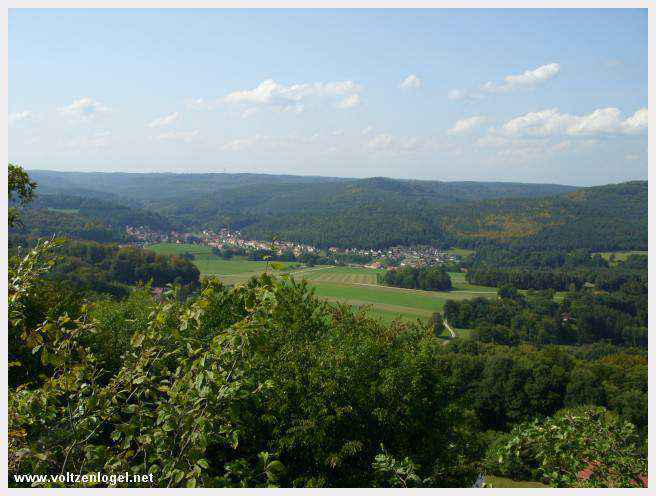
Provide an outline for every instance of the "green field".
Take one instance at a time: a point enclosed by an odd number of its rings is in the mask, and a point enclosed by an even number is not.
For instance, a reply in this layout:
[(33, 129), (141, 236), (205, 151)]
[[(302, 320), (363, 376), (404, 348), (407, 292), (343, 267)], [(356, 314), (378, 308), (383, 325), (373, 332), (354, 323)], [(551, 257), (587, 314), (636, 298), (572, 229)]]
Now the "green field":
[(462, 274), (451, 274), (455, 290), (447, 292), (426, 291), (391, 287), (377, 284), (376, 277), (381, 270), (361, 268), (327, 266), (311, 270), (295, 272), (295, 277), (303, 276), (314, 289), (316, 295), (328, 301), (342, 301), (358, 307), (370, 305), (372, 313), (386, 322), (399, 318), (406, 321), (418, 319), (425, 321), (436, 311), (441, 311), (446, 301), (450, 299), (460, 300), (477, 296), (492, 297), (497, 294), (495, 288), (473, 286), (458, 278)]
[[(377, 284), (377, 275), (384, 273), (384, 269), (372, 269), (359, 267), (315, 266), (283, 271), (273, 271), (277, 274), (288, 273), (296, 279), (306, 279), (318, 297), (331, 302), (344, 302), (356, 307), (367, 307), (371, 315), (385, 322), (389, 322), (396, 319), (411, 321), (418, 319), (425, 321), (436, 311), (442, 310), (446, 301), (450, 299), (460, 300), (479, 296), (492, 298), (496, 293), (496, 288), (472, 285), (466, 282), (463, 273), (450, 273), (454, 290), (446, 292), (426, 291), (391, 287)], [(239, 284), (264, 271), (266, 263), (238, 258), (227, 260), (214, 256), (208, 246), (163, 243), (146, 247), (161, 254), (172, 254), (193, 253), (195, 257), (193, 261), (204, 276), (216, 276), (227, 284)], [(468, 335), (468, 330), (455, 329), (456, 334)]]
[[(167, 243), (160, 243), (158, 244), (148, 245), (146, 249), (162, 254), (171, 255), (169, 254), (181, 255), (185, 253), (190, 253), (194, 255), (193, 263), (197, 266), (203, 275), (229, 276), (224, 279), (231, 279), (225, 282), (233, 283), (248, 280), (251, 276), (259, 274), (265, 270), (266, 262), (248, 260), (236, 257), (230, 260), (226, 260), (220, 257), (213, 255), (210, 247), (202, 245)], [(282, 264), (287, 266), (290, 264)]]
[(71, 214), (77, 214), (79, 211), (79, 209), (71, 208), (72, 209), (60, 208), (48, 207), (47, 210), (55, 212)]
[(612, 254), (614, 255), (616, 261), (624, 261), (631, 255), (648, 255), (648, 251), (619, 251), (615, 252), (598, 252), (604, 259), (609, 260)]
[(485, 482), (492, 488), (548, 488), (550, 487), (539, 482), (531, 481), (521, 481), (499, 476), (485, 475)]
[(468, 256), (473, 253), (474, 253), (474, 250), (461, 248), (452, 248), (448, 250), (446, 250), (446, 254), (447, 253), (460, 256), (460, 257), (464, 258)]

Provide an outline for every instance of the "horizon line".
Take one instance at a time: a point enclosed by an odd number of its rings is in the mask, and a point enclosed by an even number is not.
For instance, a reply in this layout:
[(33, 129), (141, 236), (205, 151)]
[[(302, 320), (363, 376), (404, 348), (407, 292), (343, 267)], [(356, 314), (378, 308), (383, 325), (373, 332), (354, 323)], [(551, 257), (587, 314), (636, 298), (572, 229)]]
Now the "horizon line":
[(466, 179), (455, 180), (425, 179), (407, 178), (387, 176), (332, 176), (313, 174), (266, 172), (235, 172), (210, 170), (206, 171), (193, 171), (189, 172), (183, 171), (152, 170), (134, 171), (112, 170), (103, 169), (93, 170), (82, 170), (35, 168), (24, 168), (29, 172), (48, 172), (82, 174), (137, 174), (186, 175), (257, 175), (312, 178), (325, 179), (354, 180), (364, 180), (380, 178), (398, 181), (432, 182), (441, 183), (484, 183), (507, 184), (525, 184), (544, 185), (563, 186), (577, 188), (593, 187), (600, 186), (633, 182), (648, 182), (648, 179), (628, 179), (614, 182), (598, 183), (589, 183), (585, 185), (577, 185), (553, 182), (526, 181)]

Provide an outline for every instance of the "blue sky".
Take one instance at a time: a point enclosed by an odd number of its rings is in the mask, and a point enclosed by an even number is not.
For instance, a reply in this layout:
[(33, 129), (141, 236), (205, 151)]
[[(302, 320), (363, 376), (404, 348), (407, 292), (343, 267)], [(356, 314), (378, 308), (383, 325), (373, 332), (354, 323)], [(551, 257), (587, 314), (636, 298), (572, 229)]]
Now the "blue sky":
[(647, 178), (647, 10), (166, 10), (21, 10), (9, 11), (9, 158), (29, 169), (285, 173), (357, 177), (382, 176), (424, 179), (525, 181), (590, 185)]

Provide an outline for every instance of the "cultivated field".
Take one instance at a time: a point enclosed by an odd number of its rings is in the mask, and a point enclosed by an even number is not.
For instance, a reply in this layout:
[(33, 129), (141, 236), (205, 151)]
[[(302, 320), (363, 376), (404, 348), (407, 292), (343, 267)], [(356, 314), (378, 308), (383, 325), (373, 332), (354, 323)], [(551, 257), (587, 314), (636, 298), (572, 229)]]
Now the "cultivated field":
[[(277, 275), (288, 274), (297, 279), (305, 278), (314, 289), (316, 295), (326, 301), (347, 303), (357, 307), (366, 307), (371, 315), (387, 323), (395, 319), (410, 321), (418, 319), (425, 321), (436, 311), (441, 311), (446, 301), (450, 299), (460, 300), (479, 296), (484, 297), (495, 297), (497, 288), (472, 285), (466, 282), (463, 273), (450, 273), (454, 287), (452, 291), (443, 292), (398, 288), (381, 285), (376, 282), (378, 274), (384, 273), (384, 269), (373, 269), (357, 267), (322, 266), (294, 268), (286, 263), (286, 269), (274, 271)], [(227, 284), (237, 284), (245, 282), (252, 276), (261, 274), (265, 269), (266, 263), (241, 259), (224, 260), (213, 255), (209, 247), (196, 245), (158, 244), (147, 248), (162, 254), (174, 254), (193, 253), (195, 257), (193, 261), (204, 276), (217, 276)], [(468, 330), (455, 329), (456, 333), (466, 335)]]
[(616, 261), (624, 261), (631, 255), (648, 255), (648, 251), (619, 251), (617, 252), (599, 252), (600, 255), (607, 260), (611, 260), (610, 259), (613, 254)]
[[(193, 263), (198, 267), (202, 275), (227, 276), (220, 278), (231, 284), (249, 279), (251, 276), (260, 274), (265, 270), (266, 262), (248, 260), (236, 257), (230, 260), (226, 260), (220, 257), (213, 255), (210, 247), (202, 245), (167, 243), (161, 243), (147, 246), (146, 249), (162, 254), (174, 254), (181, 255), (185, 253), (190, 253), (194, 255)], [(291, 264), (281, 263), (286, 267)]]

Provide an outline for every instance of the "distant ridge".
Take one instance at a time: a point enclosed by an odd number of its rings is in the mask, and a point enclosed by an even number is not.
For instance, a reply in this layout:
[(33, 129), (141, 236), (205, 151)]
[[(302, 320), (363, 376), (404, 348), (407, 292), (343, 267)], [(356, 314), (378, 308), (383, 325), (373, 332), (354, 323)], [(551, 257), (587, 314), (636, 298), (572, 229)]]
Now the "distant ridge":
[[(506, 182), (400, 180), (382, 177), (354, 179), (286, 175), (205, 173), (184, 174), (168, 173), (126, 173), (60, 172), (36, 170), (29, 173), (37, 181), (40, 204), (65, 209), (73, 196), (100, 199), (132, 208), (135, 215), (188, 230), (229, 228), (238, 229), (257, 239), (267, 239), (274, 235), (284, 239), (326, 247), (330, 246), (368, 248), (418, 244), (473, 247), (485, 244), (518, 245), (540, 248), (553, 246), (601, 250), (624, 249), (647, 249), (647, 181), (639, 181), (585, 188), (553, 184), (510, 183)], [(102, 211), (93, 211), (96, 220), (102, 221)], [(147, 212), (157, 213), (157, 217), (149, 216)]]

